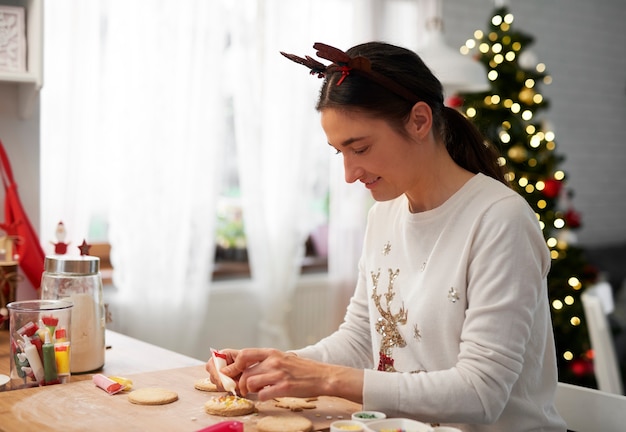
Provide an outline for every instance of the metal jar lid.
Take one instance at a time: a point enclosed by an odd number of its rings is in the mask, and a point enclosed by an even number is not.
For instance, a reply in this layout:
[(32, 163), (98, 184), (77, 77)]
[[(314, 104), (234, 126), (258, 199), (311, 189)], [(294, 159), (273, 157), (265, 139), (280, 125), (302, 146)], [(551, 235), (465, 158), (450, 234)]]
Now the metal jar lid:
[(100, 261), (99, 257), (89, 256), (72, 257), (56, 256), (45, 257), (44, 271), (50, 273), (78, 274), (82, 275), (97, 274), (99, 271), (99, 267)]

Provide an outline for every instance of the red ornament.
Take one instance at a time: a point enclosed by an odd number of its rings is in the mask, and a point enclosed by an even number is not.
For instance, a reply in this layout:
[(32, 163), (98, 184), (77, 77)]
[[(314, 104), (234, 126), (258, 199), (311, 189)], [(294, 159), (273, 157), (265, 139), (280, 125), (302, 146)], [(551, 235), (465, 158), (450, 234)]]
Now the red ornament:
[(17, 221), (10, 224), (0, 223), (0, 229), (4, 230), (9, 237), (13, 237), (18, 235), (17, 230), (18, 225), (21, 221)]
[(86, 256), (89, 255), (89, 252), (91, 245), (87, 244), (86, 241), (87, 240), (83, 240), (82, 244), (79, 246), (78, 247), (80, 251), (80, 255), (82, 256)]
[(69, 245), (69, 243), (65, 243), (66, 231), (65, 226), (61, 220), (57, 225), (56, 232), (55, 232), (57, 243), (52, 243), (54, 247), (55, 254), (63, 255), (63, 254), (67, 253), (67, 248)]
[(565, 220), (567, 225), (572, 228), (579, 228), (582, 224), (582, 219), (580, 213), (571, 208), (565, 213), (564, 218)]
[(70, 243), (53, 243), (54, 247), (54, 253), (60, 255), (66, 254), (67, 252), (67, 248), (69, 244)]
[(588, 360), (582, 359), (577, 359), (572, 361), (570, 369), (574, 375), (581, 377), (587, 375), (594, 373), (593, 362)]
[(392, 357), (388, 356), (381, 351), (380, 353), (379, 351), (379, 359), (378, 370), (381, 371), (393, 371), (394, 369), (394, 364), (395, 360)]
[(458, 95), (453, 95), (446, 100), (446, 105), (449, 107), (454, 108), (458, 108), (462, 107), (464, 102), (463, 98)]
[(544, 186), (543, 193), (545, 197), (550, 198), (556, 198), (560, 193), (562, 186), (562, 182), (554, 179), (549, 179), (544, 182)]

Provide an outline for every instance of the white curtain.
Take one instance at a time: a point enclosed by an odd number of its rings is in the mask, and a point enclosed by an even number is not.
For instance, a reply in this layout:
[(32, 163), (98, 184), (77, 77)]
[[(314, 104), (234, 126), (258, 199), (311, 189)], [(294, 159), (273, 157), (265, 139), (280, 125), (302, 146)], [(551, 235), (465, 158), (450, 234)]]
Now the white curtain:
[[(316, 56), (312, 46), (314, 42), (324, 42), (344, 49), (366, 39), (360, 32), (364, 28), (371, 30), (370, 16), (363, 20), (363, 11), (370, 11), (370, 2), (347, 0), (320, 0), (302, 1), (278, 0), (252, 1), (247, 2), (249, 13), (233, 26), (235, 58), (230, 66), (234, 98), (235, 130), (239, 159), (244, 214), (253, 279), (262, 309), (258, 345), (285, 349), (291, 347), (286, 321), (302, 261), (306, 236), (315, 227), (310, 205), (314, 191), (319, 190), (320, 159), (326, 160), (324, 173), (328, 170), (327, 160), (332, 154), (321, 129), (314, 107), (321, 81), (309, 75), (305, 68), (282, 57), (279, 50), (302, 56), (307, 55)], [(343, 252), (330, 250), (330, 255), (343, 256)], [(341, 248), (344, 244), (336, 241), (335, 248)], [(341, 181), (342, 176), (331, 181)]]
[[(352, 292), (369, 196), (359, 185), (344, 185), (341, 160), (326, 143), (314, 105), (321, 82), (303, 67), (280, 56), (279, 51), (314, 56), (313, 42), (323, 42), (345, 49), (357, 43), (377, 38), (381, 22), (391, 21), (381, 0), (241, 0), (237, 1), (167, 0), (149, 2), (114, 0), (56, 0), (45, 5), (45, 84), (42, 96), (42, 238), (53, 242), (56, 223), (63, 220), (73, 247), (96, 232), (93, 221), (108, 220), (108, 239), (112, 246), (115, 294), (110, 296), (114, 330), (200, 358), (207, 358), (211, 333), (228, 329), (228, 323), (213, 329), (206, 325), (213, 255), (216, 196), (224, 138), (224, 130), (233, 119), (248, 248), (254, 287), (261, 313), (257, 345), (290, 349), (287, 317), (303, 257), (305, 237), (318, 222), (310, 208), (313, 196), (329, 187), (328, 158), (332, 158), (329, 269), (342, 306)], [(237, 316), (237, 304), (233, 304), (233, 317)]]
[(44, 238), (51, 239), (58, 219), (66, 225), (68, 237), (77, 246), (88, 235), (90, 222), (101, 212), (108, 221), (116, 294), (110, 298), (113, 322), (109, 327), (138, 338), (190, 355), (208, 357), (204, 324), (208, 305), (214, 246), (215, 205), (218, 153), (223, 140), (224, 111), (220, 83), (225, 70), (218, 65), (226, 44), (220, 2), (163, 0), (157, 2), (61, 0), (45, 4), (46, 39), (45, 85), (42, 97), (42, 199)]
[(44, 8), (44, 85), (41, 94), (41, 203), (42, 221), (41, 238), (48, 254), (54, 252), (51, 243), (56, 241), (55, 230), (58, 222), (62, 220), (67, 230), (67, 237), (65, 241), (70, 243), (68, 253), (78, 254), (77, 246), (85, 239), (89, 240), (89, 220), (103, 207), (99, 204), (108, 200), (109, 190), (102, 179), (107, 177), (109, 154), (102, 150), (111, 146), (99, 139), (102, 129), (98, 121), (104, 109), (100, 101), (103, 90), (99, 84), (102, 77), (101, 64), (101, 2), (84, 2), (73, 0), (60, 0)]
[(330, 190), (329, 250), (328, 268), (329, 278), (334, 294), (335, 300), (332, 306), (333, 319), (337, 322), (341, 322), (345, 313), (345, 309), (354, 290), (358, 274), (358, 263), (361, 253), (367, 218), (367, 212), (373, 201), (369, 192), (362, 184), (348, 184), (340, 180), (344, 174), (342, 159), (336, 159), (331, 164), (331, 175), (334, 181), (331, 181)]

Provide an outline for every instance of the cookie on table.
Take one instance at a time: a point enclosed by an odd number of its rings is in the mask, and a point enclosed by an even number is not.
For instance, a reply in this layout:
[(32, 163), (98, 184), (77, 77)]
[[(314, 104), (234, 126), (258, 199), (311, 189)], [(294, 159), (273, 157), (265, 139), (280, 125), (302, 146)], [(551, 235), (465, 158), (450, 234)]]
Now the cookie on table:
[(209, 392), (217, 392), (219, 391), (217, 386), (213, 383), (211, 381), (209, 377), (204, 378), (196, 380), (194, 383), (194, 388), (198, 390)]
[(256, 412), (256, 407), (254, 402), (248, 399), (232, 395), (228, 395), (224, 396), (214, 397), (207, 401), (204, 405), (205, 412), (209, 414), (227, 417), (241, 416), (251, 414)]
[(285, 416), (267, 416), (260, 419), (257, 423), (257, 430), (260, 432), (308, 432), (313, 430), (313, 423), (307, 418), (295, 415), (287, 415)]
[(143, 388), (131, 391), (128, 395), (128, 399), (131, 403), (141, 405), (162, 405), (171, 403), (178, 400), (178, 395), (176, 392), (162, 388), (150, 387), (148, 388)]
[(290, 397), (281, 397), (273, 399), (276, 401), (275, 407), (285, 408), (295, 412), (301, 411), (305, 409), (315, 409), (316, 405), (310, 402), (316, 401), (318, 399), (315, 397), (306, 398)]

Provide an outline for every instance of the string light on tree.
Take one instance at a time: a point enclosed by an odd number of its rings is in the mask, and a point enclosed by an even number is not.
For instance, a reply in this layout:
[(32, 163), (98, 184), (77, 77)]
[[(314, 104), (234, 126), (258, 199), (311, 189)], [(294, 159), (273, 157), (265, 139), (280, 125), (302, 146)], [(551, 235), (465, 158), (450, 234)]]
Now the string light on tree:
[(448, 99), (447, 104), (458, 109), (474, 122), (492, 144), (499, 148), (502, 156), (499, 161), (511, 186), (526, 199), (535, 212), (551, 255), (552, 264), (548, 279), (548, 287), (557, 349), (560, 380), (591, 386), (595, 385), (589, 339), (579, 294), (594, 281), (597, 273), (586, 262), (572, 232), (582, 225), (580, 214), (573, 207), (571, 190), (567, 190), (567, 174), (559, 167), (565, 158), (556, 152), (556, 135), (548, 122), (537, 114), (549, 107), (549, 102), (540, 89), (552, 81), (546, 67), (528, 47), (534, 42), (531, 36), (514, 28), (514, 17), (505, 6), (498, 6), (488, 22), (488, 31), (476, 30), (460, 49), (461, 53), (472, 56), (485, 67), (485, 71), (491, 87), (483, 92), (458, 94)]

